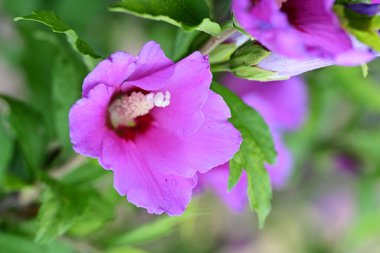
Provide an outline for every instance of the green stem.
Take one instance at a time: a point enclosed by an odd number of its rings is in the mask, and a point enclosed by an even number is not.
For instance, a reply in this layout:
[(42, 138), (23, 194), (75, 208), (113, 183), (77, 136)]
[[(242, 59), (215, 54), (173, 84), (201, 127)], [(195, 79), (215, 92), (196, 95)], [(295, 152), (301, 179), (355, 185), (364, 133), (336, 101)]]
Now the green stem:
[(200, 50), (200, 52), (204, 55), (208, 55), (212, 51), (219, 45), (225, 41), (238, 31), (233, 27), (224, 31), (218, 36), (210, 38), (206, 43)]

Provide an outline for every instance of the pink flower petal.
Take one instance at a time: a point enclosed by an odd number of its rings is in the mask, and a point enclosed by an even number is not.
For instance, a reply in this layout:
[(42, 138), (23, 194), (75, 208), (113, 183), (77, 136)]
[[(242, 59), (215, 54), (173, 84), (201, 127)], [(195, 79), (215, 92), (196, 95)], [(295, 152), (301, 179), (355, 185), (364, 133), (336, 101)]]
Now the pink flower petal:
[(69, 117), (70, 121), (69, 123), (70, 127), (70, 137), (75, 151), (83, 155), (93, 157), (97, 157), (101, 155), (104, 134), (108, 131), (106, 124), (106, 113), (109, 100), (112, 95), (114, 88), (100, 84), (88, 92), (88, 97), (83, 98), (76, 102), (71, 109)]
[(175, 63), (166, 57), (159, 44), (153, 41), (150, 41), (144, 45), (137, 57), (136, 68), (132, 75), (129, 78), (129, 80), (137, 80), (148, 76), (156, 72), (169, 67)]
[(163, 173), (180, 175), (186, 177), (193, 176), (197, 171), (201, 172), (205, 172), (230, 160), (240, 147), (241, 139), (240, 133), (230, 123), (226, 121), (226, 116), (230, 115), (229, 110), (227, 106), (219, 95), (209, 91), (210, 95), (208, 100), (204, 108), (205, 119), (200, 129), (194, 135), (183, 137), (158, 127), (154, 128), (147, 132), (145, 136), (136, 141), (136, 145), (142, 150), (147, 158), (147, 163)]
[(174, 133), (185, 136), (193, 134), (200, 128), (204, 120), (204, 116), (202, 110), (207, 100), (209, 88), (211, 83), (212, 77), (208, 60), (198, 52), (196, 52), (177, 63), (172, 67), (174, 71), (173, 75), (167, 80), (163, 79), (162, 82), (166, 82), (166, 85), (162, 87), (162, 91), (170, 91), (171, 96), (170, 105), (164, 109), (156, 109), (152, 111), (152, 114), (155, 118), (159, 127)]
[[(207, 58), (199, 53), (194, 53), (177, 63), (173, 63), (165, 57), (158, 44), (150, 42), (141, 51), (137, 58), (120, 52), (101, 62), (86, 78), (83, 87), (83, 97), (72, 109), (70, 115), (70, 128), (73, 145), (78, 153), (97, 158), (104, 168), (114, 170), (114, 186), (121, 195), (126, 195), (129, 201), (140, 207), (146, 208), (150, 213), (177, 215), (183, 213), (191, 198), (192, 191), (197, 182), (197, 172), (204, 172), (229, 160), (239, 148), (241, 141), (240, 133), (226, 120), (230, 115), (229, 109), (220, 96), (209, 91), (212, 76)], [(144, 106), (144, 100), (137, 100), (127, 107), (119, 106), (111, 109), (114, 117), (126, 117), (127, 122), (136, 124), (122, 125), (114, 129), (109, 125), (107, 115), (111, 100), (121, 91), (129, 92), (138, 88), (148, 91), (158, 91), (165, 94), (166, 107), (159, 103), (159, 98), (155, 101), (158, 105), (141, 114), (141, 118), (127, 117)], [(121, 97), (134, 95), (129, 93)]]
[(101, 84), (112, 87), (119, 88), (124, 81), (130, 76), (135, 69), (135, 65), (136, 57), (131, 55), (124, 52), (116, 52), (106, 59), (100, 62), (87, 76), (84, 81), (83, 86), (83, 91), (82, 93), (83, 97), (86, 97), (91, 89), (95, 87), (96, 85)]
[(185, 178), (173, 175), (165, 174), (160, 173), (155, 166), (151, 166), (146, 163), (147, 155), (140, 150), (131, 142), (120, 141), (119, 137), (112, 134), (107, 134), (104, 139), (102, 159), (102, 164), (107, 164), (114, 171), (114, 186), (120, 195), (127, 196), (128, 201), (139, 207), (146, 208), (149, 213), (160, 214), (164, 212), (170, 215), (181, 215), (191, 200), (192, 190), (195, 186), (197, 182), (197, 177)]

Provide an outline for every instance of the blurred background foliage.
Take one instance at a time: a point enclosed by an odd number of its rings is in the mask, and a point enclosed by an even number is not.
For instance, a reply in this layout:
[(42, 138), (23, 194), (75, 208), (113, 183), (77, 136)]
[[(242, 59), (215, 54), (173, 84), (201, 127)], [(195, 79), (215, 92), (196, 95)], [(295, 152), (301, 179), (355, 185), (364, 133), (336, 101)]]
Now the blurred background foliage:
[[(68, 112), (72, 104), (80, 97), (82, 81), (87, 72), (85, 65), (72, 50), (63, 36), (53, 33), (41, 24), (26, 22), (13, 22), (14, 17), (27, 15), (38, 9), (50, 9), (76, 31), (99, 55), (106, 56), (117, 49), (136, 54), (144, 42), (155, 39), (169, 56), (176, 60), (186, 53), (188, 42), (196, 36), (200, 41), (208, 36), (199, 32), (185, 33), (167, 23), (145, 20), (119, 13), (112, 13), (107, 10), (112, 1), (98, 0), (0, 0), (0, 238), (0, 251), (9, 253), (74, 252), (142, 253), (146, 252), (181, 253), (191, 252), (278, 253), (296, 252), (319, 253), (331, 252), (342, 253), (380, 253), (380, 60), (369, 63), (369, 75), (364, 79), (361, 68), (329, 67), (303, 75), (309, 86), (310, 104), (310, 117), (302, 129), (285, 137), (294, 155), (296, 163), (292, 179), (286, 188), (274, 193), (273, 210), (264, 229), (258, 231), (256, 216), (249, 211), (239, 214), (232, 213), (213, 194), (196, 195), (184, 216), (174, 218), (153, 216), (129, 204), (113, 190), (111, 174), (100, 167), (97, 162), (76, 156), (72, 150), (68, 135)], [(209, 0), (214, 16), (221, 20), (228, 15), (228, 0)]]

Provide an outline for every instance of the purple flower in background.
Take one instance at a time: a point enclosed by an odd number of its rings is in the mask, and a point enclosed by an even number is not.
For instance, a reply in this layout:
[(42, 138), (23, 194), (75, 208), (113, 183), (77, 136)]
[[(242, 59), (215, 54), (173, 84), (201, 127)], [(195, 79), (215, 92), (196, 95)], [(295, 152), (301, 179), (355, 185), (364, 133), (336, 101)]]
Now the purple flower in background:
[(281, 79), (296, 76), (309, 71), (329, 66), (334, 65), (334, 61), (325, 59), (314, 57), (316, 58), (300, 59), (291, 58), (284, 56), (272, 52), (271, 54), (264, 59), (257, 65), (259, 68), (275, 72), (275, 74), (270, 78), (275, 79)]
[(313, 210), (313, 214), (312, 214), (315, 226), (314, 228), (327, 239), (334, 239), (339, 240), (343, 234), (347, 231), (347, 229), (353, 225), (357, 212), (357, 205), (354, 192), (347, 186), (347, 183), (343, 185), (339, 185), (339, 182), (333, 182), (336, 184), (340, 186), (340, 187), (336, 189), (330, 188), (323, 194), (317, 197), (312, 203), (311, 210)]
[(318, 58), (333, 62), (334, 64), (345, 65), (354, 65), (361, 64), (373, 59), (374, 55), (368, 47), (359, 46), (340, 25), (338, 18), (332, 10), (333, 0), (288, 0), (284, 1), (272, 0), (233, 0), (233, 11), (236, 18), (239, 23), (246, 31), (270, 50), (277, 54), (292, 58), (306, 60)]
[(246, 207), (248, 202), (247, 193), (247, 176), (244, 170), (239, 181), (231, 191), (228, 191), (228, 186), (229, 168), (228, 163), (226, 163), (213, 169), (208, 172), (203, 174), (199, 174), (199, 183), (198, 188), (205, 189), (209, 189), (215, 192), (219, 198), (223, 200), (232, 210), (238, 212), (243, 211)]
[(302, 79), (296, 77), (288, 80), (271, 82), (258, 82), (250, 81), (234, 77), (233, 75), (229, 75), (224, 79), (223, 83), (242, 98), (246, 103), (258, 111), (263, 117), (273, 131), (278, 132), (289, 131), (298, 129), (303, 123), (306, 120), (308, 111), (308, 99), (307, 88)]
[(70, 110), (70, 135), (75, 151), (86, 156), (97, 158), (103, 167), (114, 172), (114, 186), (120, 195), (126, 195), (129, 201), (139, 207), (146, 208), (150, 213), (176, 215), (181, 214), (190, 201), (192, 192), (197, 182), (197, 172), (203, 173), (228, 161), (239, 148), (241, 141), (240, 133), (226, 120), (230, 117), (229, 109), (221, 97), (209, 90), (212, 76), (207, 58), (196, 52), (175, 64), (165, 56), (159, 45), (154, 42), (148, 42), (137, 57), (123, 52), (117, 52), (98, 64), (94, 70), (85, 78), (83, 86), (83, 97)]
[[(266, 165), (271, 181), (273, 187), (278, 189), (285, 186), (291, 174), (293, 164), (293, 160), (290, 152), (284, 144), (282, 140), (282, 133), (295, 130), (301, 126), (306, 119), (308, 112), (308, 99), (306, 86), (301, 79), (297, 78), (281, 81), (263, 83), (245, 80), (237, 78), (232, 75), (228, 75), (224, 80), (224, 84), (241, 96), (244, 101), (255, 109), (262, 115), (269, 126), (273, 136), (276, 150), (278, 154), (276, 163), (272, 165)], [(199, 174), (200, 185), (204, 188), (210, 188), (235, 211), (241, 211), (247, 205), (247, 178), (244, 171), (237, 185), (228, 193), (227, 187), (229, 172), (229, 167), (227, 163), (204, 174)]]
[[(287, 78), (299, 75), (306, 72), (324, 67), (330, 66), (336, 63), (332, 60), (315, 57), (311, 58), (301, 59), (292, 58), (281, 55), (273, 52), (259, 63), (257, 65), (259, 68), (271, 71), (275, 73), (271, 78), (272, 80), (281, 79)], [(356, 51), (349, 55), (346, 55), (345, 62), (355, 65), (357, 59), (362, 55), (360, 51)], [(367, 46), (361, 43), (356, 40), (353, 40), (356, 49), (367, 50), (368, 48)], [(357, 52), (357, 57), (354, 56)]]
[(361, 171), (362, 164), (361, 163), (360, 159), (351, 154), (342, 152), (335, 155), (333, 161), (335, 166), (337, 170), (344, 172), (347, 172), (353, 175), (358, 175)]
[(371, 3), (373, 4), (362, 3), (348, 4), (347, 7), (352, 10), (356, 12), (361, 14), (370, 16), (374, 16), (380, 13), (380, 0), (379, 3)]

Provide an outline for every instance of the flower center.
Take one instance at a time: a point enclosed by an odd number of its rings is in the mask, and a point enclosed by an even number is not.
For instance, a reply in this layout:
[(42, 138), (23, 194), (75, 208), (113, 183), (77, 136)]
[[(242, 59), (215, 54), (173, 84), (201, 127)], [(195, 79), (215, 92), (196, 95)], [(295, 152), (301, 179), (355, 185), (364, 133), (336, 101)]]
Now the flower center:
[(304, 8), (299, 8), (296, 1), (286, 0), (288, 1), (282, 1), (282, 4), (280, 8), (281, 12), (283, 12), (287, 17), (289, 23), (297, 29), (302, 32), (306, 32), (303, 27), (304, 27), (305, 22), (307, 23), (308, 21), (307, 16), (303, 15), (304, 10), (302, 9)]
[[(275, 0), (280, 8), (281, 8), (283, 4), (287, 2), (289, 0)], [(257, 4), (259, 0), (251, 0), (251, 2), (253, 5)]]
[(279, 6), (281, 8), (283, 4), (287, 2), (289, 0), (277, 0), (277, 3)]
[(109, 118), (113, 128), (116, 129), (120, 127), (136, 127), (137, 124), (136, 119), (139, 117), (146, 115), (155, 107), (159, 107), (163, 108), (170, 105), (170, 94), (167, 90), (165, 93), (162, 92), (145, 94), (140, 91), (135, 91), (127, 95), (123, 95), (115, 99), (108, 108)]

